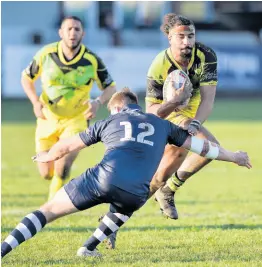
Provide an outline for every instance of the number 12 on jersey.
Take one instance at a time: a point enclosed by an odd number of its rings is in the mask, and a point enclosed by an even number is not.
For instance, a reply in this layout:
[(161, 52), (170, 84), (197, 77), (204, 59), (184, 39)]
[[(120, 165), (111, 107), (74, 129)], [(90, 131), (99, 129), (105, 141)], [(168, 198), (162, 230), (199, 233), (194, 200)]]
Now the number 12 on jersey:
[(120, 139), (120, 141), (134, 141), (152, 146), (154, 145), (154, 142), (150, 141), (145, 139), (145, 137), (151, 136), (154, 134), (155, 130), (154, 126), (152, 124), (148, 123), (140, 123), (138, 124), (138, 128), (146, 130), (138, 134), (136, 138), (134, 137), (132, 137), (132, 125), (131, 123), (127, 121), (122, 121), (124, 122), (120, 122), (120, 126), (121, 125), (125, 127), (125, 137)]

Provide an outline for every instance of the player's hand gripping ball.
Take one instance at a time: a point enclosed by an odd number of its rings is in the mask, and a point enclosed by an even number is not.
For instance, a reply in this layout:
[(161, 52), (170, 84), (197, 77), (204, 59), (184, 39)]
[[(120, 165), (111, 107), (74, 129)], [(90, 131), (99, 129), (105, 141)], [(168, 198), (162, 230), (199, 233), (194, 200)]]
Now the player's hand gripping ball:
[(191, 82), (188, 76), (184, 71), (180, 70), (175, 70), (170, 73), (169, 74), (166, 79), (163, 88), (163, 97), (164, 101), (168, 101), (172, 100), (176, 98), (176, 90), (180, 89), (183, 85), (185, 82), (185, 86), (184, 91), (185, 91), (183, 103), (176, 108), (181, 109), (185, 108), (188, 105), (193, 87)]

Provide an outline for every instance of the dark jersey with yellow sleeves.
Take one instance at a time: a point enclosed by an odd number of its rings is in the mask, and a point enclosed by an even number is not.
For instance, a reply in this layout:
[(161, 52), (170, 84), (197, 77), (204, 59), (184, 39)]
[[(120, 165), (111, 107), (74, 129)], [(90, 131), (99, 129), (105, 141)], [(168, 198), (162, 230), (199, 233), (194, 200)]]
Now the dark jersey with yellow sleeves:
[(61, 42), (55, 42), (44, 47), (34, 56), (33, 60), (23, 73), (27, 78), (34, 81), (36, 79), (41, 75), (42, 88), (42, 92), (40, 99), (51, 113), (60, 118), (70, 118), (81, 114), (87, 108), (82, 103), (90, 98), (90, 91), (95, 81), (100, 89), (103, 90), (107, 87), (115, 84), (101, 59), (82, 44), (78, 53), (71, 61), (67, 61), (64, 56), (62, 51)]
[[(190, 118), (194, 117), (200, 102), (200, 86), (209, 85), (217, 85), (217, 58), (215, 52), (210, 48), (200, 43), (196, 42), (196, 43), (192, 51), (192, 56), (189, 64), (187, 69), (187, 73), (193, 86), (192, 96), (187, 107), (177, 112), (174, 112), (169, 115), (167, 119), (171, 120), (173, 118), (179, 115), (183, 115)], [(173, 58), (171, 52), (169, 48), (159, 53), (153, 61), (149, 69), (147, 76), (147, 92), (146, 101), (153, 103), (163, 103), (163, 85), (169, 73), (173, 71), (181, 68), (178, 64)]]

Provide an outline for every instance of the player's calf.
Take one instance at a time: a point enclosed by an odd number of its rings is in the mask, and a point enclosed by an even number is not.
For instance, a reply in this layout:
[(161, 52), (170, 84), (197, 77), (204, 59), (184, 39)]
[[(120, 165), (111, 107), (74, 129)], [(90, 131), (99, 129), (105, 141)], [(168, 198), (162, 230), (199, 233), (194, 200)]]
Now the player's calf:
[(102, 219), (99, 226), (95, 231), (91, 237), (84, 243), (82, 247), (78, 249), (77, 256), (95, 256), (90, 254), (93, 254), (88, 252), (95, 251), (97, 246), (107, 238), (118, 230), (130, 217), (124, 214), (108, 212)]
[(78, 209), (74, 206), (69, 197), (63, 188), (58, 191), (54, 198), (50, 201), (41, 206), (40, 209), (33, 212), (24, 217), (23, 219), (10, 234), (4, 241), (1, 246), (1, 256), (3, 257), (10, 252), (16, 247), (25, 241), (31, 238), (36, 234), (48, 223), (57, 219), (58, 218), (78, 211)]
[[(102, 242), (105, 243), (106, 248), (109, 249), (115, 249), (116, 241), (116, 236), (118, 231), (115, 232), (108, 236), (109, 237)], [(99, 217), (98, 222), (101, 222), (105, 215), (103, 215)]]
[(8, 236), (3, 242), (1, 246), (1, 256), (2, 258), (16, 247), (18, 246), (25, 241), (31, 238), (45, 226), (47, 222), (45, 215), (44, 215), (41, 211), (37, 210), (33, 212), (24, 217), (23, 219), (16, 227)]

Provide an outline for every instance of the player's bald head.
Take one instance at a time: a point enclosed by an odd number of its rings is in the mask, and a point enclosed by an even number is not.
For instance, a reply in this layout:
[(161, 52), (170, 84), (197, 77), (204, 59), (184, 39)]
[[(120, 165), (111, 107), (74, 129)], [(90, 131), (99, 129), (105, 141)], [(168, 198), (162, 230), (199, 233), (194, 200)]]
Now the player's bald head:
[(127, 105), (130, 104), (138, 104), (138, 99), (136, 95), (132, 92), (131, 91), (128, 87), (124, 87), (121, 91), (117, 92), (114, 94), (113, 95), (109, 101), (109, 102), (107, 106), (109, 110), (116, 106), (122, 107)]

